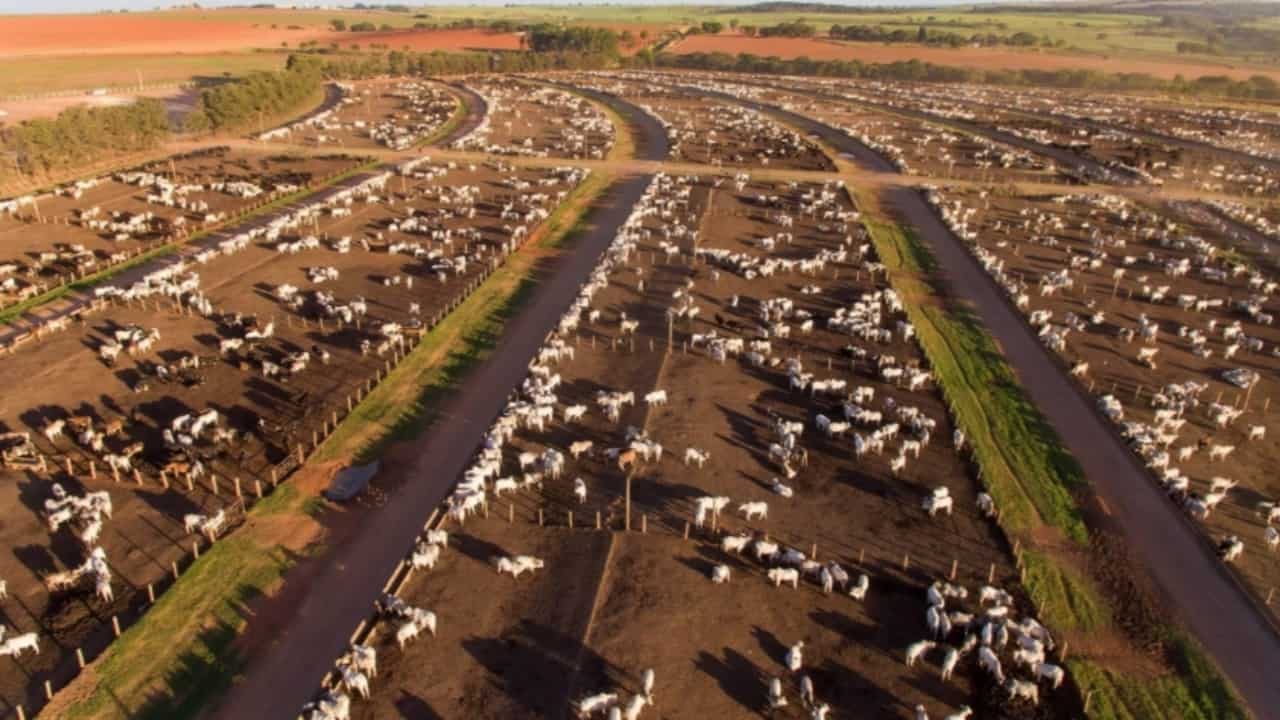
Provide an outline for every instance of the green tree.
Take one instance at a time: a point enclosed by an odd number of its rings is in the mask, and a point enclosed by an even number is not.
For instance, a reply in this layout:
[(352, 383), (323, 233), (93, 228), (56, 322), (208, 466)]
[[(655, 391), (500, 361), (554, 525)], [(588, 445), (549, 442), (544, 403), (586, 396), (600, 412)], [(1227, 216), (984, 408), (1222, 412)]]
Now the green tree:
[(341, 32), (345, 31), (347, 28), (346, 22), (342, 19), (333, 19), (330, 21), (330, 25), (334, 31)]

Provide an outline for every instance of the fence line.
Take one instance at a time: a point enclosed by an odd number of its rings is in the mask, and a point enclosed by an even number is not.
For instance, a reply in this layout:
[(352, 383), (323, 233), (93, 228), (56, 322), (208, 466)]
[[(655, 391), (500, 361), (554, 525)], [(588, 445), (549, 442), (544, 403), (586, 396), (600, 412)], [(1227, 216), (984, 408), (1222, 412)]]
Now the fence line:
[[(239, 512), (236, 522), (228, 525), (223, 537), (242, 524), (253, 504), (269, 495), (322, 446), (348, 416), (358, 408), (358, 403), (371, 392), (422, 343), (424, 338), (464, 302), (534, 236), (530, 231), (522, 240), (500, 247), (498, 257), (482, 264), (480, 272), (467, 280), (461, 291), (443, 305), (419, 333), (408, 336), (405, 349), (393, 352), (382, 368), (375, 370), (373, 379), (360, 384), (357, 390), (357, 400), (353, 403), (351, 394), (347, 394), (345, 406), (333, 411), (334, 424), (323, 423), (324, 432), (313, 434), (310, 450), (299, 443), (296, 454), (290, 453), (283, 461), (271, 465), (271, 487), (263, 494), (260, 481), (255, 479), (255, 497), (244, 497), (238, 477), (234, 478)], [(76, 679), (85, 666), (103, 655), (123, 631), (143, 618), (146, 612), (180, 577), (180, 564), (188, 568), (199, 558), (200, 548), (198, 538), (190, 554), (186, 554), (171, 563), (171, 579), (161, 583), (151, 583), (147, 585), (148, 600), (137, 611), (131, 623), (127, 617), (122, 625), (117, 616), (113, 616), (113, 638), (90, 658), (81, 646), (75, 649), (75, 667), (68, 678), (55, 690), (50, 679), (45, 681), (44, 700), (36, 708), (36, 712), (58, 692)], [(169, 478), (164, 474), (148, 479), (135, 469), (131, 479), (140, 487), (151, 481), (169, 490)], [(11, 705), (20, 720), (26, 720), (26, 708), (24, 702)], [(96, 478), (97, 464), (91, 459), (83, 466), (91, 478)], [(50, 456), (41, 451), (38, 456), (41, 464), (39, 472), (46, 472)], [(67, 455), (62, 469), (76, 470), (79, 466)], [(402, 561), (397, 567), (397, 574), (405, 568)], [(53, 672), (65, 672), (68, 668), (55, 668)], [(217, 485), (211, 474), (211, 488)], [(433, 512), (429, 522), (436, 519), (437, 513)], [(122, 481), (117, 471), (114, 481)], [(55, 458), (53, 468), (60, 467)], [(388, 586), (396, 579), (394, 573)], [(407, 572), (400, 582), (408, 578)]]

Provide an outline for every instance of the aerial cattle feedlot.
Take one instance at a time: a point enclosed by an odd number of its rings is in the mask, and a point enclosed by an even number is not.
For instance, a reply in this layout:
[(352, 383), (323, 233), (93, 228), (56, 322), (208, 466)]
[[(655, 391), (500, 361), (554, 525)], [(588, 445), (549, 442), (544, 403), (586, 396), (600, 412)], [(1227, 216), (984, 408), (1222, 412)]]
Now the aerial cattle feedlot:
[[(303, 492), (307, 519), (325, 526), (266, 587), (225, 589), (238, 616), (226, 655), (204, 660), (217, 688), (195, 688), (203, 717), (691, 719), (1207, 717), (1266, 717), (1274, 685), (1280, 581), (1280, 426), (1280, 301), (1280, 111), (1242, 98), (1222, 105), (1158, 94), (660, 69), (642, 60), (502, 74), (496, 51), (482, 73), (341, 76), (329, 65), (303, 109), (232, 132), (182, 134), (112, 170), (0, 199), (0, 462), (0, 507), (0, 716), (151, 717), (184, 703), (182, 670), (126, 683), (101, 670), (215, 554), (283, 498)], [(1105, 481), (1074, 438), (1083, 426), (1124, 459)], [(1185, 570), (1153, 562), (1152, 537), (1183, 554)], [(1199, 587), (1222, 612), (1207, 622), (1188, 595)], [(328, 609), (298, 599), (342, 596)], [(307, 651), (295, 666), (279, 650)]]

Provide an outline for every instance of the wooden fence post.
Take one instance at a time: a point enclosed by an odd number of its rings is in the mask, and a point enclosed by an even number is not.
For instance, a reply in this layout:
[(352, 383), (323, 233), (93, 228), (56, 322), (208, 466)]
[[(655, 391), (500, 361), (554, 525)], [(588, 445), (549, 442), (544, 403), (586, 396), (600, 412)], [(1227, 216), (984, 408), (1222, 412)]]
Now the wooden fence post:
[(254, 480), (255, 492), (257, 499), (262, 499), (263, 495), (262, 485), (260, 480), (256, 479)]
[(955, 580), (958, 568), (958, 559), (953, 558), (949, 575), (949, 580), (953, 581)]
[(514, 507), (513, 503), (508, 502), (508, 521), (511, 525), (514, 521)]
[(641, 530), (642, 534), (647, 534), (647, 513), (643, 513), (641, 520)]
[(76, 652), (77, 664), (79, 669), (83, 670), (86, 664), (85, 658), (83, 652), (81, 648), (77, 647)]
[(112, 619), (113, 634), (118, 638), (121, 634), (121, 630), (118, 618), (119, 617), (113, 614)]
[(602, 527), (602, 520), (600, 511), (596, 511), (596, 529), (601, 531)]
[(192, 544), (193, 554), (195, 559), (199, 559), (200, 555), (199, 541), (195, 540)]
[(179, 577), (179, 572), (178, 567), (176, 561), (171, 561), (171, 571), (174, 579), (177, 580)]
[(993, 583), (994, 579), (995, 571), (995, 563), (991, 563), (989, 570), (987, 582), (989, 584)]
[(154, 585), (148, 582), (147, 586), (148, 602), (154, 604), (155, 602)]
[(686, 541), (689, 537), (690, 527), (690, 523), (686, 520), (684, 524), (684, 529), (683, 536)]
[(573, 515), (573, 511), (569, 510), (568, 513), (568, 525), (569, 529), (574, 529)]
[(909, 570), (909, 554), (904, 553), (902, 566), (903, 571)]
[(543, 509), (539, 508), (538, 513), (538, 521), (539, 527), (544, 527), (544, 513)]

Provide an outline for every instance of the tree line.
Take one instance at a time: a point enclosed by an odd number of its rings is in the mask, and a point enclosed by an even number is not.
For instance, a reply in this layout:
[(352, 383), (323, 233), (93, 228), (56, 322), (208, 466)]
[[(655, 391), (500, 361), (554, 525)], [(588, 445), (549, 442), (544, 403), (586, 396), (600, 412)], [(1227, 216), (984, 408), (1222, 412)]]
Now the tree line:
[(1181, 77), (1166, 79), (1139, 73), (1107, 73), (1091, 70), (981, 69), (939, 65), (915, 60), (886, 63), (865, 63), (855, 60), (814, 60), (807, 58), (785, 59), (742, 53), (735, 56), (725, 53), (660, 53), (650, 59), (655, 67), (779, 75), (816, 76), (858, 79), (944, 83), (968, 83), (1109, 91), (1149, 91), (1202, 96), (1226, 97), (1235, 99), (1280, 100), (1280, 85), (1268, 76), (1256, 75), (1244, 80), (1234, 80), (1225, 76), (1204, 76), (1191, 80)]
[(185, 129), (193, 132), (232, 131), (251, 127), (255, 123), (261, 125), (267, 118), (293, 110), (314, 97), (321, 89), (325, 78), (314, 63), (294, 62), (292, 55), (285, 69), (280, 71), (257, 71), (239, 79), (202, 90), (197, 108), (186, 117)]
[[(70, 168), (92, 162), (110, 154), (138, 152), (155, 148), (168, 137), (170, 129), (164, 103), (156, 99), (144, 98), (127, 105), (103, 107), (73, 107), (63, 111), (55, 117), (27, 120), (0, 131), (0, 142), (6, 154), (10, 154), (18, 171), (30, 175)], [(1, 168), (0, 172), (7, 172), (11, 168)]]
[(930, 30), (923, 24), (913, 31), (904, 28), (892, 29), (879, 25), (856, 24), (843, 26), (836, 24), (829, 28), (828, 35), (835, 39), (891, 43), (917, 43), (931, 46), (960, 47), (968, 45), (1028, 47), (1035, 46), (1055, 46), (1054, 42), (1046, 36), (1040, 36), (1027, 32), (1019, 32), (1008, 35), (993, 33), (979, 33), (967, 34), (949, 31)]
[(584, 70), (617, 67), (617, 57), (596, 53), (549, 52), (539, 53), (523, 51), (461, 52), (430, 51), (418, 52), (397, 50), (383, 53), (320, 53), (290, 56), (289, 67), (309, 65), (325, 80), (356, 80), (387, 76), (419, 76), (460, 75), (482, 73), (512, 73), (557, 70)]

